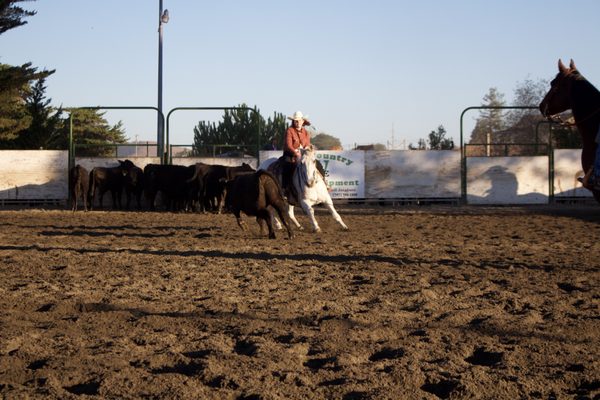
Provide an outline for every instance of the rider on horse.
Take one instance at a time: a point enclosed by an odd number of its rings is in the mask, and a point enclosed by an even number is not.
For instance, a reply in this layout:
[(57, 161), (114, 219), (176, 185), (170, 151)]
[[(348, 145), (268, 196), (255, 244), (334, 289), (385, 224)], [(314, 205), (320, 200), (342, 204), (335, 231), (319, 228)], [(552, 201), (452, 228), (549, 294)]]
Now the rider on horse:
[[(307, 117), (301, 111), (297, 111), (288, 119), (292, 120), (292, 125), (286, 131), (284, 141), (284, 146), (282, 160), (283, 160), (282, 185), (285, 194), (289, 199), (292, 189), (292, 177), (297, 163), (301, 157), (300, 149), (310, 146), (310, 135), (303, 126), (309, 126), (310, 122)], [(325, 172), (321, 164), (317, 161), (317, 169), (325, 179)]]

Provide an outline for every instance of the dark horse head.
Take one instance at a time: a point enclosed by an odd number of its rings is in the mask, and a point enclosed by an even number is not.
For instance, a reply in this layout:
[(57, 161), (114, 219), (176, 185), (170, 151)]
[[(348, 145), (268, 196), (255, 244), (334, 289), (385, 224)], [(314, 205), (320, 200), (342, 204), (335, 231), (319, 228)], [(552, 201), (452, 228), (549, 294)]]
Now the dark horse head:
[(583, 146), (581, 159), (583, 170), (588, 171), (594, 160), (596, 145), (595, 140), (600, 124), (600, 92), (580, 74), (572, 59), (568, 68), (559, 59), (558, 64), (559, 72), (551, 82), (551, 87), (540, 104), (539, 108), (543, 115), (552, 120), (560, 120), (556, 115), (567, 110), (571, 110), (578, 130), (582, 137)]

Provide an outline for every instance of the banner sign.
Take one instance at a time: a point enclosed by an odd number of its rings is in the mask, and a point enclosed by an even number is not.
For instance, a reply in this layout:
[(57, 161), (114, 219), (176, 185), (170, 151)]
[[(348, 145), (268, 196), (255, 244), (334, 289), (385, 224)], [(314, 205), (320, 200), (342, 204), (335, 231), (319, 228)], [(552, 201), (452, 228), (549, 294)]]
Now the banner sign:
[(323, 166), (326, 172), (326, 178), (329, 185), (332, 190), (331, 195), (332, 199), (359, 199), (365, 197), (364, 160), (365, 151), (317, 151), (317, 158)]

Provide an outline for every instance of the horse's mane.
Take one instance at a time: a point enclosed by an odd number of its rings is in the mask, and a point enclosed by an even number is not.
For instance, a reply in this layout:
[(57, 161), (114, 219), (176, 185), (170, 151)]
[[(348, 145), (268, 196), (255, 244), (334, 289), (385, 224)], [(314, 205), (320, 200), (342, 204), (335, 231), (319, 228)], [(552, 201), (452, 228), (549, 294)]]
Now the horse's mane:
[(572, 70), (566, 77), (573, 80), (573, 84), (572, 88), (573, 92), (571, 99), (573, 103), (572, 106), (573, 113), (577, 112), (579, 115), (574, 117), (584, 118), (593, 113), (600, 113), (600, 91), (582, 75), (580, 74), (578, 70)]

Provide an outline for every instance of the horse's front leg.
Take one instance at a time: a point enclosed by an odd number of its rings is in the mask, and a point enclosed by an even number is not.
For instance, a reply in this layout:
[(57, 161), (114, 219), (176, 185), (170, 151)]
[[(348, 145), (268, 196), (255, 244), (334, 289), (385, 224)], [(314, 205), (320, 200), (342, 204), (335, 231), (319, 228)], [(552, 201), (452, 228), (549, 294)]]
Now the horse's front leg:
[(325, 203), (325, 204), (328, 209), (335, 220), (342, 226), (344, 230), (348, 230), (349, 229), (343, 221), (341, 217), (335, 209), (332, 201), (331, 200)]
[(316, 233), (320, 233), (321, 229), (316, 219), (314, 214), (314, 210), (310, 204), (304, 200), (300, 200), (300, 204), (305, 213), (309, 218), (313, 227), (313, 231)]

